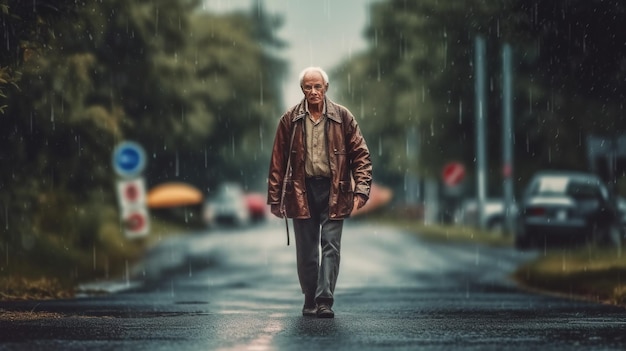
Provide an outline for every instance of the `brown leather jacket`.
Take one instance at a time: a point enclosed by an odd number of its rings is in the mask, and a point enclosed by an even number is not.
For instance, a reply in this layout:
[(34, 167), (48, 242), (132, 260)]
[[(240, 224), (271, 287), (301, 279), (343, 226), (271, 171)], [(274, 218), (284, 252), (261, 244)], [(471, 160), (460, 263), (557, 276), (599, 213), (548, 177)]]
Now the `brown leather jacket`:
[[(331, 185), (329, 203), (330, 219), (344, 219), (352, 212), (355, 193), (362, 194), (368, 199), (372, 180), (372, 165), (368, 148), (354, 117), (347, 108), (333, 102), (326, 98), (326, 129), (331, 175)], [(271, 205), (281, 204), (283, 181), (285, 182), (284, 206), (286, 217), (291, 218), (310, 218), (305, 183), (305, 172), (306, 142), (304, 126), (304, 118), (306, 114), (304, 100), (290, 109), (280, 118), (275, 137), (269, 169), (267, 203)], [(292, 133), (294, 137), (291, 154), (291, 171), (285, 176)]]

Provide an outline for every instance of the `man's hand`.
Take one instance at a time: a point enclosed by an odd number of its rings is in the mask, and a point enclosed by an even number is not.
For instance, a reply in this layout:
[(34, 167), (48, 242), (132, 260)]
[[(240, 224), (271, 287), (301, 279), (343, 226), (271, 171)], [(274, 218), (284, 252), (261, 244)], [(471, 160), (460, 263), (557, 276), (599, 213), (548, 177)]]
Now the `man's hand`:
[(271, 204), (270, 207), (271, 213), (277, 217), (279, 218), (283, 218), (283, 214), (281, 212), (280, 208), (280, 204)]
[(362, 194), (356, 194), (354, 197), (354, 204), (353, 211), (361, 208), (366, 204), (367, 200), (368, 200), (366, 196)]

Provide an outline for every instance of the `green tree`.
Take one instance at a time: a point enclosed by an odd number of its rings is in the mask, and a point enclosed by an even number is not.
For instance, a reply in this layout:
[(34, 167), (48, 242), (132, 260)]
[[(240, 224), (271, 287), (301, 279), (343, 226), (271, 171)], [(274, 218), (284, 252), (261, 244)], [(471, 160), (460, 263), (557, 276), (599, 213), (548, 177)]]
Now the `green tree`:
[(20, 75), (19, 68), (21, 64), (28, 60), (36, 51), (45, 50), (45, 46), (53, 36), (52, 27), (63, 18), (69, 18), (74, 12), (77, 3), (71, 0), (60, 0), (56, 1), (42, 0), (25, 1), (15, 0), (0, 0), (0, 30), (3, 34), (2, 39), (4, 50), (0, 51), (0, 115), (7, 106), (6, 97), (6, 89), (17, 89)]
[[(149, 157), (146, 175), (149, 185), (172, 180), (185, 180), (206, 189), (223, 179), (243, 178), (242, 174), (268, 165), (263, 155), (264, 137), (280, 104), (277, 79), (282, 79), (279, 60), (265, 50), (254, 33), (260, 22), (250, 14), (216, 16), (198, 10), (199, 1), (139, 0), (134, 1), (113, 0), (104, 2), (87, 2), (76, 6), (76, 16), (55, 23), (50, 28), (52, 35), (44, 50), (36, 50), (21, 67), (20, 90), (7, 90), (9, 103), (0, 129), (3, 166), (0, 172), (0, 200), (4, 208), (2, 252), (10, 252), (13, 259), (25, 262), (34, 255), (39, 263), (62, 261), (74, 269), (78, 263), (61, 248), (74, 248), (87, 255), (102, 245), (101, 234), (108, 228), (119, 229), (115, 207), (115, 177), (110, 163), (112, 150), (120, 140), (133, 139), (144, 145)], [(32, 254), (44, 246), (49, 254)]]
[[(626, 131), (626, 120), (622, 118), (624, 95), (626, 91), (624, 80), (624, 62), (626, 35), (620, 25), (626, 18), (626, 5), (621, 1), (578, 0), (552, 3), (537, 1), (514, 1), (510, 10), (524, 19), (517, 31), (509, 31), (505, 38), (516, 46), (516, 54), (519, 59), (517, 78), (520, 82), (517, 92), (517, 158), (532, 171), (537, 168), (556, 167), (587, 170), (586, 146), (585, 139), (590, 134), (609, 136), (617, 135)], [(523, 37), (514, 35), (520, 32), (526, 33)]]
[[(352, 104), (359, 104), (365, 117), (362, 129), (374, 142), (378, 141), (378, 151), (375, 161), (383, 176), (396, 181), (408, 170), (427, 176), (437, 175), (444, 163), (454, 159), (472, 160), (473, 131), (472, 109), (473, 103), (473, 62), (472, 45), (475, 34), (494, 28), (500, 7), (486, 6), (483, 1), (443, 2), (433, 0), (416, 2), (394, 1), (374, 3), (371, 10), (371, 24), (366, 30), (366, 36), (370, 44), (368, 49), (359, 60), (340, 69), (344, 75), (350, 74), (349, 96)], [(407, 130), (417, 129), (418, 152), (408, 152)]]
[[(624, 5), (617, 1), (572, 1), (553, 3), (524, 0), (444, 2), (434, 0), (415, 2), (392, 0), (372, 4), (371, 21), (365, 33), (370, 46), (358, 59), (347, 62), (337, 70), (343, 77), (343, 92), (349, 100), (350, 107), (360, 109), (365, 119), (362, 128), (377, 149), (378, 178), (398, 180), (407, 169), (429, 176), (438, 175), (443, 163), (453, 159), (462, 160), (471, 170), (474, 160), (474, 40), (479, 34), (487, 41), (488, 99), (486, 110), (488, 121), (489, 164), (492, 170), (493, 192), (499, 192), (501, 91), (501, 48), (504, 43), (511, 43), (515, 54), (515, 152), (520, 186), (537, 168), (585, 168), (587, 164), (584, 141), (586, 134), (624, 130), (624, 119), (618, 117), (621, 111), (624, 91), (622, 61), (625, 38), (619, 26), (625, 16)], [(417, 163), (407, 151), (406, 131), (413, 127), (419, 131), (419, 153)]]

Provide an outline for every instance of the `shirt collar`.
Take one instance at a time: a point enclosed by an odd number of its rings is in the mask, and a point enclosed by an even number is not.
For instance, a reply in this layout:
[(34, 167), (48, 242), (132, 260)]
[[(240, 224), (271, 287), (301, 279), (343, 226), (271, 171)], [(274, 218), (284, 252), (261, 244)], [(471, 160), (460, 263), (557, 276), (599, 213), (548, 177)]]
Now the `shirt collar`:
[[(326, 100), (324, 97), (323, 109), (322, 107), (323, 115), (324, 116), (328, 115), (327, 114), (327, 111)], [(305, 99), (304, 98), (305, 112), (308, 114), (310, 114), (308, 106), (308, 101)]]

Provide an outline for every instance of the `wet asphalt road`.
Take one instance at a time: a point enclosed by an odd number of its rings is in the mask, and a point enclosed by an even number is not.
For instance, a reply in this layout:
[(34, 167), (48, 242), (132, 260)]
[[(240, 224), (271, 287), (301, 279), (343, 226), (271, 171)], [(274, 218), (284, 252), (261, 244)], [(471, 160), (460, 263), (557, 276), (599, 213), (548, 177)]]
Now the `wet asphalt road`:
[(8, 303), (0, 303), (0, 350), (371, 350), (626, 350), (626, 309), (525, 292), (514, 285), (507, 277), (519, 264), (533, 257), (534, 253), (517, 253), (514, 249), (428, 243), (394, 229), (356, 222), (346, 224), (344, 231), (341, 270), (336, 292), (335, 319), (320, 319), (300, 316), (302, 300), (296, 277), (294, 248), (285, 244), (284, 222), (272, 221), (265, 225), (242, 230), (216, 230), (164, 241), (148, 255), (141, 265), (129, 268), (127, 277), (119, 282), (107, 282), (108, 289), (119, 285), (123, 290), (104, 296), (87, 296), (72, 300)]

